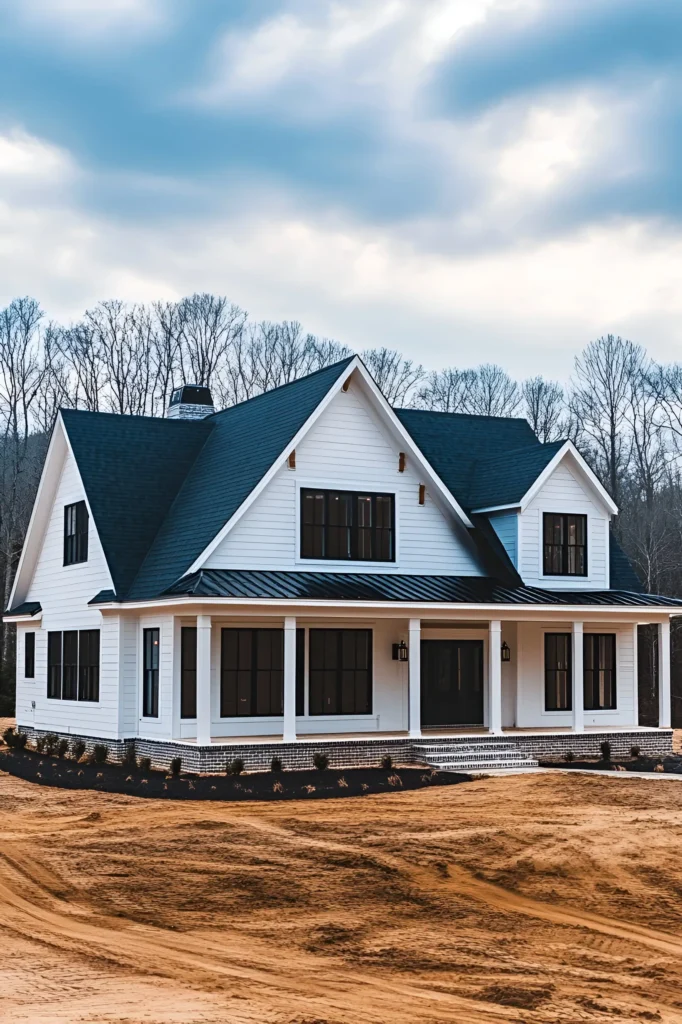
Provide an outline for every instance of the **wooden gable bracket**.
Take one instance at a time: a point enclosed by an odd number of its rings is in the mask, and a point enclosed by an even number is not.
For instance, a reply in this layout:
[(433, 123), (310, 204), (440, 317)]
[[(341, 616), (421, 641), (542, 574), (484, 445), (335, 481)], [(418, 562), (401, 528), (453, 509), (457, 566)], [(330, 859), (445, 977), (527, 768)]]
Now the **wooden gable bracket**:
[(425, 505), (426, 487), (424, 484), (419, 484), (419, 505)]
[(291, 470), (296, 470), (296, 452), (294, 448), (289, 455), (287, 461), (288, 468)]
[(406, 456), (404, 452), (399, 453), (398, 467), (398, 471), (402, 474), (405, 470), (406, 462)]

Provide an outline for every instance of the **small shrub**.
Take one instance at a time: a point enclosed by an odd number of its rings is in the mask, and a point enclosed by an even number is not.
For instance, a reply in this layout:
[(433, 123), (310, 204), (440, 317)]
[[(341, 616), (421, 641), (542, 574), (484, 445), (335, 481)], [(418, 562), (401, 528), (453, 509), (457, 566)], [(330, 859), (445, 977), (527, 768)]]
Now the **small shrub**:
[(84, 741), (80, 739), (72, 741), (71, 751), (74, 761), (79, 761), (85, 753), (86, 749), (86, 745)]
[(125, 746), (124, 754), (122, 763), (127, 767), (132, 768), (137, 768), (137, 761), (134, 743), (127, 743)]
[(50, 733), (45, 736), (45, 749), (48, 756), (53, 756), (56, 750), (57, 745), (59, 741), (59, 737), (55, 733)]
[(659, 763), (654, 766), (654, 771), (657, 772), (663, 772), (665, 771), (664, 766), (663, 764)]
[(273, 793), (283, 793), (283, 786), (281, 781), (278, 780), (273, 783), (272, 789)]
[(61, 760), (65, 757), (69, 749), (69, 741), (65, 738), (63, 738), (58, 742), (56, 750), (57, 755)]
[(173, 776), (176, 777), (180, 775), (182, 767), (182, 760), (179, 756), (171, 760), (170, 765), (170, 771)]
[(237, 757), (227, 764), (227, 775), (238, 776), (243, 774), (245, 767), (244, 761), (242, 757)]
[(316, 769), (320, 771), (324, 771), (328, 769), (329, 765), (329, 757), (326, 753), (320, 752), (316, 752), (313, 756), (313, 764)]
[(17, 732), (14, 739), (15, 749), (21, 750), (25, 748), (27, 744), (28, 738), (27, 733)]
[(606, 762), (611, 762), (611, 743), (607, 740), (605, 740), (600, 743), (600, 749), (603, 761)]
[(139, 757), (139, 768), (142, 772), (147, 773), (151, 770), (151, 758), (147, 756)]
[(93, 761), (98, 764), (102, 764), (107, 761), (109, 753), (109, 749), (107, 745), (103, 744), (95, 744), (93, 748)]
[(389, 776), (387, 780), (390, 786), (398, 786), (402, 787), (403, 784), (401, 778), (396, 774), (392, 774), (394, 775)]
[(639, 745), (635, 744), (630, 747), (630, 754), (632, 758), (636, 759), (641, 756), (641, 749)]
[(338, 779), (338, 786), (341, 788), (348, 788), (348, 783), (346, 779), (343, 776)]
[(15, 747), (16, 743), (16, 735), (15, 731), (13, 727), (8, 727), (3, 733), (3, 738), (4, 742), (10, 749)]
[(575, 755), (573, 751), (569, 750), (564, 755), (564, 760), (569, 763), (574, 761), (575, 759)]
[(270, 771), (278, 773), (283, 771), (283, 766), (281, 758), (275, 755), (272, 758), (270, 767)]
[(37, 753), (43, 754), (45, 749), (45, 736), (38, 736), (35, 741), (35, 749)]
[(380, 764), (383, 769), (387, 770), (391, 770), (393, 766), (393, 760), (390, 754), (386, 754), (382, 756)]

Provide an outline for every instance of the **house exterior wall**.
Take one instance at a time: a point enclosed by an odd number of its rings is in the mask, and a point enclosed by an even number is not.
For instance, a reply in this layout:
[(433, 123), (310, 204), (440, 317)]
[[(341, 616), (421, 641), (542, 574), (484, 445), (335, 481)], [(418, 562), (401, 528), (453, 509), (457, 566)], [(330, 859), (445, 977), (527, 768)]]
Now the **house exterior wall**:
[[(358, 571), (374, 573), (481, 575), (465, 531), (456, 529), (453, 518), (439, 507), (427, 489), (425, 506), (418, 503), (419, 486), (423, 481), (413, 459), (408, 456), (404, 473), (398, 471), (399, 446), (390, 437), (359, 388), (351, 386), (348, 392), (340, 392), (334, 397), (296, 450), (296, 470), (291, 470), (284, 463), (262, 493), (206, 561), (206, 568), (215, 568), (323, 571)], [(397, 556), (394, 563), (317, 561), (299, 558), (299, 491), (301, 487), (312, 487), (394, 493), (396, 502)]]
[[(524, 728), (571, 728), (573, 719), (572, 712), (546, 711), (544, 697), (544, 636), (546, 632), (572, 632), (572, 623), (556, 624), (545, 624), (538, 622), (524, 622), (517, 625), (517, 643), (515, 656), (517, 680), (517, 726)], [(584, 724), (588, 727), (636, 726), (638, 721), (634, 635), (633, 625), (608, 624), (592, 625), (586, 620), (583, 633), (616, 633), (616, 667), (617, 709), (608, 711), (584, 711)]]
[[(590, 590), (609, 589), (609, 515), (606, 509), (591, 493), (566, 459), (558, 465), (528, 506), (519, 516), (519, 549), (518, 570), (525, 584), (553, 590)], [(542, 570), (543, 543), (542, 530), (544, 512), (583, 514), (588, 515), (588, 577), (545, 577)]]
[[(101, 612), (87, 604), (100, 590), (112, 587), (112, 581), (92, 518), (89, 523), (88, 562), (63, 566), (64, 506), (83, 500), (85, 496), (73, 456), (67, 452), (33, 576), (27, 590), (25, 601), (38, 601), (42, 606), (42, 621), (17, 627), (17, 649), (23, 653), (17, 659), (17, 724), (67, 733), (83, 733), (105, 737), (117, 737), (119, 728), (118, 656), (119, 635), (117, 618), (103, 622)], [(100, 699), (96, 703), (47, 699), (47, 631), (100, 628)], [(24, 675), (24, 633), (30, 630), (36, 631), (35, 680), (27, 680)]]

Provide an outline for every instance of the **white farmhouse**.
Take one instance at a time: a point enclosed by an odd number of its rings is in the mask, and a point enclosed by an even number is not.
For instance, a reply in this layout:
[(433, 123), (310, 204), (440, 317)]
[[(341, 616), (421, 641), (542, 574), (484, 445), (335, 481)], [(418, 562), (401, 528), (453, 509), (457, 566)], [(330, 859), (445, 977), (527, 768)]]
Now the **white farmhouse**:
[[(178, 754), (190, 770), (221, 768), (236, 751), (251, 765), (266, 764), (275, 751), (288, 763), (310, 763), (311, 750), (325, 748), (336, 762), (376, 763), (380, 752), (440, 764), (528, 763), (528, 755), (564, 749), (594, 752), (605, 737), (622, 753), (633, 744), (665, 751), (671, 745), (669, 623), (682, 602), (645, 594), (609, 529), (617, 507), (570, 441), (540, 444), (525, 420), (391, 409), (360, 360), (354, 357), (217, 414), (206, 388), (184, 387), (174, 394), (166, 419), (63, 410), (56, 422), (6, 618), (17, 623), (17, 722), (28, 733), (53, 732), (107, 742), (114, 753), (130, 742), (161, 765)], [(658, 623), (660, 729), (638, 727), (637, 626)]]

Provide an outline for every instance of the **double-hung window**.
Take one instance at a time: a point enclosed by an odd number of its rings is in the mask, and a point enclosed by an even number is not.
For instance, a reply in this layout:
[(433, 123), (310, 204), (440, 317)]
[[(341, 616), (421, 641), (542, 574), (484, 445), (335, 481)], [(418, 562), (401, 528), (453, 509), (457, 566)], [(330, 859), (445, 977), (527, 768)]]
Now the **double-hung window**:
[(614, 710), (617, 705), (616, 682), (616, 634), (584, 634), (584, 706), (586, 710)]
[(568, 633), (545, 633), (545, 710), (550, 711), (570, 711), (572, 707), (572, 635)]
[(279, 716), (283, 714), (284, 634), (283, 629), (244, 629), (224, 628), (221, 635), (221, 717), (260, 716)]
[(372, 631), (365, 629), (310, 629), (309, 634), (309, 702), (311, 715), (353, 715), (370, 714), (372, 710)]
[(24, 634), (24, 677), (32, 680), (35, 676), (35, 632), (31, 631)]
[(385, 494), (309, 489), (301, 489), (301, 529), (300, 552), (302, 558), (316, 559), (390, 562), (395, 560), (395, 507), (394, 494)]
[(567, 514), (543, 513), (543, 575), (548, 576), (587, 576), (587, 516), (583, 514)]
[(47, 696), (51, 699), (77, 700), (87, 702), (99, 702), (100, 646), (100, 630), (48, 631), (48, 655)]
[(63, 561), (64, 565), (69, 565), (86, 562), (88, 558), (88, 523), (89, 517), (85, 501), (81, 501), (64, 507), (64, 554)]
[(157, 718), (159, 713), (159, 664), (160, 632), (158, 628), (143, 629), (143, 717)]

